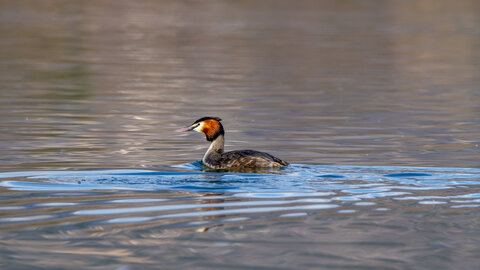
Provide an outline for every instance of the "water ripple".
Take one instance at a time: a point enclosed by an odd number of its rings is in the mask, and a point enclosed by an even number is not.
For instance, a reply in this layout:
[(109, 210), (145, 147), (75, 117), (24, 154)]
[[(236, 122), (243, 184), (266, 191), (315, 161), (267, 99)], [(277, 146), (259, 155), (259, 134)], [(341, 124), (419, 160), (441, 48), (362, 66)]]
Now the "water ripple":
[[(187, 226), (199, 226), (195, 222), (210, 222), (203, 219), (226, 220), (230, 222), (243, 222), (259, 215), (273, 216), (279, 218), (300, 218), (308, 216), (310, 212), (335, 210), (339, 214), (355, 214), (366, 210), (384, 212), (400, 207), (400, 203), (414, 201), (417, 205), (465, 209), (478, 207), (480, 193), (471, 188), (480, 186), (480, 169), (389, 167), (333, 166), (294, 165), (284, 170), (271, 172), (239, 173), (201, 171), (196, 162), (182, 166), (177, 166), (163, 171), (141, 170), (44, 171), (0, 173), (0, 186), (12, 190), (28, 192), (46, 192), (51, 199), (38, 201), (28, 204), (12, 204), (7, 200), (0, 207), (4, 212), (0, 224), (53, 221), (63, 224), (64, 220), (82, 216), (87, 223), (124, 224), (171, 220), (167, 223), (187, 222)], [(43, 210), (30, 213), (33, 208)]]

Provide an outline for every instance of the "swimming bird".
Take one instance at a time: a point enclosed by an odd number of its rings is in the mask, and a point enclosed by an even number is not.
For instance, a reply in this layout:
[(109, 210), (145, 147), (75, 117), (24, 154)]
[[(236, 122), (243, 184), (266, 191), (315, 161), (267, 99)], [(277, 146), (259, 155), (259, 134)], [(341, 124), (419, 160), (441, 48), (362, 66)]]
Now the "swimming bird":
[(222, 124), (220, 123), (221, 119), (217, 117), (202, 117), (189, 126), (180, 130), (185, 132), (193, 130), (205, 134), (207, 141), (211, 142), (211, 143), (202, 160), (203, 164), (209, 168), (222, 170), (251, 168), (255, 169), (260, 168), (277, 168), (289, 166), (289, 163), (282, 160), (267, 153), (254, 150), (240, 150), (224, 152), (224, 140), (225, 132)]

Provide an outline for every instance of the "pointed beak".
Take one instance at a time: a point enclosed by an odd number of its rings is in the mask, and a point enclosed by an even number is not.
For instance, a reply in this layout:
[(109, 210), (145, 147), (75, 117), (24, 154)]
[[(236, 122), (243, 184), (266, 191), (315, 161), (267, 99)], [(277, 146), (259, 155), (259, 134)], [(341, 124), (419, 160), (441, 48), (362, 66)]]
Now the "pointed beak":
[(193, 125), (190, 125), (190, 126), (182, 128), (175, 130), (178, 132), (187, 132), (192, 130), (197, 126)]

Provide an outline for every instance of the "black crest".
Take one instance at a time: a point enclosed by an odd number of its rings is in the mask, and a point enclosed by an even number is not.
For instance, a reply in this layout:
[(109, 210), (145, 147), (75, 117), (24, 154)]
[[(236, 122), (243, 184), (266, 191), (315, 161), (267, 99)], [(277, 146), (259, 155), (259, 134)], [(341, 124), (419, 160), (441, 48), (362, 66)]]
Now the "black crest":
[(221, 120), (222, 122), (222, 119), (218, 117), (212, 117), (206, 116), (208, 117), (203, 117), (195, 121), (193, 124), (197, 123), (210, 119), (216, 120), (220, 122)]

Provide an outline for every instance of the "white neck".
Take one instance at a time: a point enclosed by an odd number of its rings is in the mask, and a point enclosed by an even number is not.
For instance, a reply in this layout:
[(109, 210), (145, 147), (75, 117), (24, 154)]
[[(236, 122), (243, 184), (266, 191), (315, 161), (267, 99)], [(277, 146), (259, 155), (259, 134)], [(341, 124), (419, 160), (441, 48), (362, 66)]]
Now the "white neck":
[(215, 160), (215, 156), (221, 157), (220, 156), (224, 151), (224, 137), (223, 135), (219, 135), (214, 141), (212, 141), (210, 145), (203, 158), (204, 164), (206, 160), (214, 158)]

